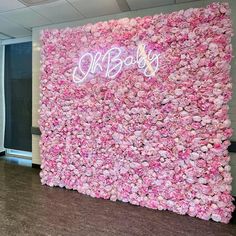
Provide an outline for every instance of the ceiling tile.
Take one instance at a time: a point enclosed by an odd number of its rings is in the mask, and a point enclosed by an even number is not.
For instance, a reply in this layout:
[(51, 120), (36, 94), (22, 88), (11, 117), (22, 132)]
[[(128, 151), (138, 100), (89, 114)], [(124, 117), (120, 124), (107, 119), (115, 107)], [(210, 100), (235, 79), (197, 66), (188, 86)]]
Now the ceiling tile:
[(26, 7), (25, 5), (16, 0), (0, 0), (0, 12), (3, 12), (12, 10), (20, 8), (22, 8)]
[(52, 3), (41, 5), (31, 7), (31, 9), (32, 9), (37, 12), (41, 15), (52, 21), (53, 23), (57, 23), (69, 21), (78, 20), (84, 18), (72, 5), (63, 0), (62, 0), (60, 1), (59, 1)]
[(29, 8), (22, 8), (24, 9), (19, 9), (12, 11), (7, 12), (5, 13), (1, 13), (0, 16), (2, 16), (6, 18), (10, 21), (14, 22), (27, 28), (29, 28), (39, 26), (46, 25), (51, 23), (51, 21), (40, 15), (31, 9)]
[(113, 14), (121, 12), (121, 11), (116, 1), (116, 0), (73, 0), (66, 0), (69, 2), (82, 14), (86, 17), (95, 17), (100, 16)]
[(143, 0), (127, 0), (129, 6), (131, 10), (135, 10), (148, 8), (161, 6), (166, 5), (174, 4), (175, 2), (175, 0), (145, 0), (147, 1)]
[(116, 0), (117, 3), (120, 9), (120, 10), (125, 12), (126, 11), (130, 11), (129, 5), (128, 4), (126, 0)]
[(25, 28), (18, 25), (10, 21), (5, 18), (0, 16), (0, 32), (1, 32), (10, 36), (15, 37), (23, 37), (31, 35), (31, 31), (26, 29)]

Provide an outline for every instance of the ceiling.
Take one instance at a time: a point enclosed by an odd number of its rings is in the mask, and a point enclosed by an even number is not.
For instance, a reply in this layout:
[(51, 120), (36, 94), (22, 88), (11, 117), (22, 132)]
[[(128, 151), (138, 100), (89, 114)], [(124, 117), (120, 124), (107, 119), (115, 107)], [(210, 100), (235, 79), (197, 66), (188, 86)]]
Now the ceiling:
[[(55, 23), (59, 23), (95, 17), (123, 12), (166, 5), (175, 4), (186, 2), (197, 1), (195, 0), (0, 0), (0, 40), (30, 36), (31, 36), (31, 31), (33, 27), (41, 26)], [(42, 3), (47, 1), (50, 3)]]

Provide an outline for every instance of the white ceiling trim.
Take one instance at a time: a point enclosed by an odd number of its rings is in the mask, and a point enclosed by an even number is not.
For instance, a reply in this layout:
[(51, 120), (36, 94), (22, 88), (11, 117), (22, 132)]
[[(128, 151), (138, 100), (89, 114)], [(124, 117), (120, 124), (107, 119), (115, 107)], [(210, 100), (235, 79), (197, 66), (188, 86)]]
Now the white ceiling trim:
[(29, 6), (27, 7), (31, 6), (40, 5), (50, 3), (57, 1), (59, 0), (17, 0), (26, 6)]
[(32, 42), (32, 36), (27, 36), (29, 37), (25, 37), (13, 39), (8, 39), (2, 40), (1, 45), (5, 45), (14, 44), (28, 42)]

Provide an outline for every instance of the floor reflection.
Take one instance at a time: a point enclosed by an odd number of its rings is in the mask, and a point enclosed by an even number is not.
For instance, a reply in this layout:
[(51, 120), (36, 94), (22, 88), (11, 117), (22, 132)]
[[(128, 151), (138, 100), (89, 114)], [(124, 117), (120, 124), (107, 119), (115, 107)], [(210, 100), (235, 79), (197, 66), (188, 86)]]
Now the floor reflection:
[(0, 161), (4, 161), (6, 163), (18, 165), (22, 166), (31, 167), (32, 167), (32, 160), (22, 158), (10, 156), (1, 156), (0, 159)]

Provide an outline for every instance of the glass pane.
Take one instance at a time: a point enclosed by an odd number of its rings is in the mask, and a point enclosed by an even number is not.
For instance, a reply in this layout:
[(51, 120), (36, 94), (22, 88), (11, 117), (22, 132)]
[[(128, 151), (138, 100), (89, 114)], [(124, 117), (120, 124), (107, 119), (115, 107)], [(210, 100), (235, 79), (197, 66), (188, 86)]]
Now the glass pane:
[(5, 93), (6, 115), (5, 138), (5, 148), (21, 150), (26, 151), (31, 151), (31, 134), (32, 112), (32, 45), (31, 41), (26, 43), (23, 43), (8, 45), (5, 46)]

